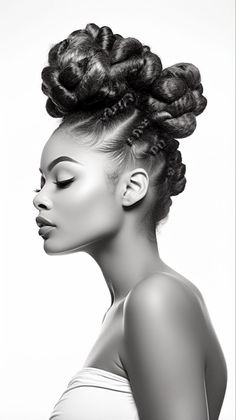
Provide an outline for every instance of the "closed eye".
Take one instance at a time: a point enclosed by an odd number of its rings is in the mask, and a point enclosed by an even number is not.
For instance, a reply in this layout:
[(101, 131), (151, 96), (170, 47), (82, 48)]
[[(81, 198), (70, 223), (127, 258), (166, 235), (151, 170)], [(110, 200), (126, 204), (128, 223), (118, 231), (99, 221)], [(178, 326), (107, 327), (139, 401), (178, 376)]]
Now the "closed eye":
[[(58, 187), (58, 188), (62, 189), (67, 187), (68, 186), (74, 181), (75, 177), (71, 178), (71, 179), (59, 182), (54, 182), (54, 185), (55, 183)], [(41, 185), (41, 189), (35, 189), (34, 192), (40, 192), (42, 188), (44, 187), (42, 186)]]

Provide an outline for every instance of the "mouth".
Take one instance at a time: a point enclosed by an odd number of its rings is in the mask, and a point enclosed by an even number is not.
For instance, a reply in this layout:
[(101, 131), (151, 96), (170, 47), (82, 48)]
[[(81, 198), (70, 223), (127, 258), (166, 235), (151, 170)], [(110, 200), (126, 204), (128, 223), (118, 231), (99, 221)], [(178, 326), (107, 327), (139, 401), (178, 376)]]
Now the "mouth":
[(50, 222), (52, 221), (50, 221), (45, 218), (41, 216), (37, 216), (35, 220), (37, 224), (40, 228), (44, 226), (57, 226), (54, 224)]
[(44, 237), (45, 239), (49, 236), (51, 232), (55, 227), (55, 226), (48, 225), (44, 225), (41, 227), (40, 228), (38, 232), (39, 235)]

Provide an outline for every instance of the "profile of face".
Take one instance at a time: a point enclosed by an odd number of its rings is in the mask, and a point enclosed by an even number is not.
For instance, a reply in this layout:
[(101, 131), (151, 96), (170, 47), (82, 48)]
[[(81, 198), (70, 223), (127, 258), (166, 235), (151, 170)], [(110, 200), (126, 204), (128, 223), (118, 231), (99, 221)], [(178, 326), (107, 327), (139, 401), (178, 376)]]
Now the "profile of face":
[[(44, 249), (47, 254), (61, 254), (79, 251), (86, 251), (86, 247), (116, 234), (122, 226), (125, 216), (123, 205), (130, 205), (136, 200), (142, 198), (146, 190), (142, 187), (146, 172), (141, 170), (141, 188), (137, 188), (137, 181), (133, 191), (126, 190), (126, 182), (123, 178), (114, 186), (108, 178), (106, 171), (112, 168), (112, 164), (107, 155), (79, 143), (78, 139), (64, 130), (56, 130), (45, 144), (41, 157), (40, 168), (42, 173), (41, 182), (41, 189), (32, 202), (39, 212), (37, 216), (42, 216), (56, 226), (50, 230), (46, 236), (42, 238), (44, 242)], [(53, 161), (62, 156), (73, 160), (61, 160), (53, 165)], [(133, 176), (139, 178), (140, 172), (134, 172)], [(66, 185), (61, 184), (67, 181)]]

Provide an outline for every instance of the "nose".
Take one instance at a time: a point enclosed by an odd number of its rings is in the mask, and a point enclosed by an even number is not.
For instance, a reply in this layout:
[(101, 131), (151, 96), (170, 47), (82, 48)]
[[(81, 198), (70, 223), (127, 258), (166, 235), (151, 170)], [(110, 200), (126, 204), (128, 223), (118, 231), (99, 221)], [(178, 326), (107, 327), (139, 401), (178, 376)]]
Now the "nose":
[(39, 194), (35, 195), (37, 196), (33, 199), (33, 205), (39, 210), (43, 208), (44, 209), (49, 209), (51, 206), (52, 205), (50, 200), (44, 195), (44, 196), (39, 193)]

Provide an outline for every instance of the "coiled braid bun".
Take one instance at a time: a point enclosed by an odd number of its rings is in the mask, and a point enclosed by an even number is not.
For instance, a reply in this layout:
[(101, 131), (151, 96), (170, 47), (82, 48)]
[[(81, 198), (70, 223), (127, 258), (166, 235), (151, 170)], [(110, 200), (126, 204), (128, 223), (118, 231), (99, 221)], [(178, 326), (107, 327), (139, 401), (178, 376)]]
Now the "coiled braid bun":
[(124, 38), (118, 34), (113, 34), (112, 30), (107, 26), (100, 27), (93, 23), (89, 23), (85, 28), (72, 32), (67, 38), (51, 47), (48, 56), (48, 65), (42, 69), (42, 91), (47, 96), (46, 109), (50, 116), (64, 118), (69, 114), (79, 111), (92, 111), (111, 106), (121, 99), (124, 95), (130, 92), (135, 96), (135, 108), (142, 110), (147, 117), (164, 132), (176, 138), (188, 137), (196, 129), (196, 116), (203, 112), (207, 104), (207, 99), (202, 95), (203, 91), (199, 69), (191, 63), (179, 63), (163, 69), (160, 58), (150, 50), (149, 46), (143, 45), (139, 40), (130, 37)]

